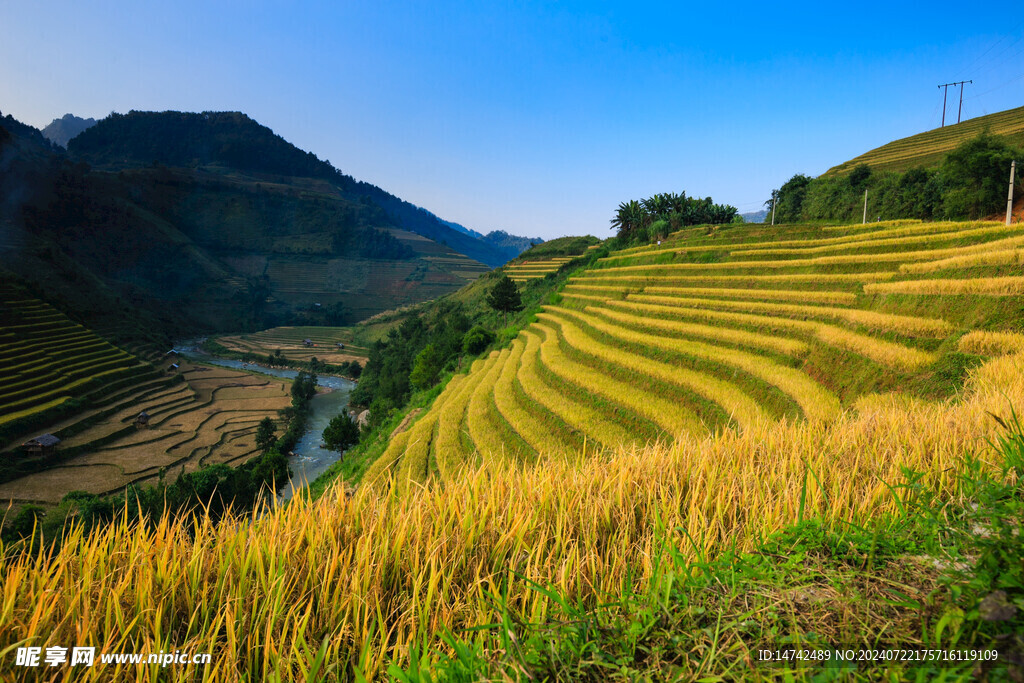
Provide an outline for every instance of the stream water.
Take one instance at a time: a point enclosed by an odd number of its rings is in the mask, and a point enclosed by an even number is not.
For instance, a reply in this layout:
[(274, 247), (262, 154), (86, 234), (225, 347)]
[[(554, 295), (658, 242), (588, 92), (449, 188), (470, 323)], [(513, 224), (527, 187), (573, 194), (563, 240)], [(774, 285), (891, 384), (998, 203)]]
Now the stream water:
[[(285, 501), (291, 498), (295, 491), (313, 481), (339, 459), (340, 453), (321, 447), (322, 433), (332, 418), (347, 407), (350, 393), (356, 384), (351, 380), (329, 375), (318, 375), (318, 388), (330, 390), (316, 395), (310, 402), (310, 412), (305, 431), (288, 459), (291, 472), (290, 481), (279, 491), (279, 501)], [(298, 371), (215, 357), (200, 350), (197, 342), (186, 342), (174, 348), (185, 357), (206, 363), (237, 369), (247, 370), (282, 378), (295, 379)]]

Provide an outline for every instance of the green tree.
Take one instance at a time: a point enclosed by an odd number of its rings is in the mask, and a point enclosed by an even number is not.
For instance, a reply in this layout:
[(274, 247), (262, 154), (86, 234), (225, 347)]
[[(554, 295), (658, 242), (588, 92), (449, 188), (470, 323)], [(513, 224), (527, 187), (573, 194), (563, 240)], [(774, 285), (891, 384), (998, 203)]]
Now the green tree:
[(503, 313), (507, 322), (507, 314), (511, 312), (516, 312), (522, 310), (523, 306), (518, 288), (515, 282), (505, 274), (491, 290), (487, 297), (487, 303), (494, 309)]
[(801, 174), (796, 174), (779, 189), (776, 201), (776, 210), (775, 223), (789, 223), (801, 220), (804, 201), (807, 194), (808, 185), (813, 181), (811, 177)]
[(359, 442), (359, 427), (346, 411), (344, 411), (332, 419), (322, 435), (328, 449), (341, 452)]
[(427, 389), (436, 382), (444, 361), (443, 357), (434, 344), (428, 344), (415, 358), (409, 378), (410, 383), (417, 389)]
[(264, 454), (274, 445), (276, 438), (274, 423), (270, 417), (266, 417), (259, 423), (256, 435), (256, 445)]
[(473, 355), (477, 355), (487, 347), (495, 338), (493, 333), (478, 324), (468, 331), (463, 339), (462, 348), (463, 353)]
[(943, 211), (947, 219), (977, 219), (996, 212), (1005, 207), (1010, 161), (1019, 157), (1019, 150), (1015, 150), (998, 138), (984, 133), (958, 146), (945, 157), (939, 172), (941, 182), (945, 189), (942, 197)]

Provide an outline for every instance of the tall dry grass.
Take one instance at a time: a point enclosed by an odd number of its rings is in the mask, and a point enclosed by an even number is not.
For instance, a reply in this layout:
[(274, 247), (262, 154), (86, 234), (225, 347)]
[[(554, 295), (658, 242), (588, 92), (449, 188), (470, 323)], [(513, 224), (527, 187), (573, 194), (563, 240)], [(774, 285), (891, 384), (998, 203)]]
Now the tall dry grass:
[[(193, 525), (163, 521), (151, 529), (118, 522), (87, 538), (74, 531), (56, 553), (18, 553), (7, 547), (0, 561), (0, 643), (5, 677), (14, 678), (10, 648), (28, 644), (94, 646), (107, 652), (176, 650), (212, 653), (213, 663), (201, 668), (137, 666), (78, 668), (76, 680), (163, 681), (208, 680), (349, 680), (357, 669), (368, 678), (379, 677), (389, 657), (403, 658), (409, 642), (429, 640), (432, 633), (496, 621), (492, 597), (512, 571), (593, 605), (631, 582), (642, 585), (670, 541), (687, 557), (728, 547), (751, 548), (757, 539), (805, 516), (858, 522), (896, 508), (892, 486), (902, 480), (901, 467), (924, 471), (923, 485), (947, 495), (966, 452), (994, 458), (984, 442), (994, 424), (989, 411), (1006, 416), (1010, 405), (1024, 406), (1024, 355), (994, 359), (976, 371), (961, 403), (926, 403), (879, 396), (827, 425), (780, 422), (666, 446), (621, 448), (606, 457), (554, 458), (523, 467), (493, 460), (436, 486), (413, 487), (399, 497), (384, 487), (362, 486), (351, 498), (337, 485), (316, 503), (298, 499), (284, 509), (215, 526), (203, 518)], [(514, 577), (507, 585), (508, 601), (538, 619), (548, 610), (544, 596)]]
[(1014, 296), (1024, 294), (1024, 277), (1018, 276), (968, 279), (939, 279), (915, 280), (868, 284), (863, 287), (866, 294), (910, 294), (933, 295), (971, 295), (994, 296)]

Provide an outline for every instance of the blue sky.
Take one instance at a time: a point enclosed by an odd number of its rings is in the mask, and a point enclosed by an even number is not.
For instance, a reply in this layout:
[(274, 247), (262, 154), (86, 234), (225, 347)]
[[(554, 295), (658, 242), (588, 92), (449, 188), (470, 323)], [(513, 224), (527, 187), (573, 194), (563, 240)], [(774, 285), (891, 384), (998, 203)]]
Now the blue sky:
[[(619, 202), (664, 191), (684, 191), (752, 211), (795, 172), (815, 175), (874, 146), (940, 125), (943, 82), (974, 79), (964, 92), (964, 119), (1024, 105), (1024, 20), (1016, 3), (918, 5), (835, 3), (776, 6), (768, 3), (514, 2), (52, 2), (0, 3), (0, 111), (38, 127), (67, 112), (99, 118), (114, 110), (242, 110), (298, 146), (329, 160), (341, 170), (478, 231), (502, 230), (547, 238), (565, 234), (610, 235), (609, 220)], [(956, 118), (957, 93), (951, 88), (947, 122)]]

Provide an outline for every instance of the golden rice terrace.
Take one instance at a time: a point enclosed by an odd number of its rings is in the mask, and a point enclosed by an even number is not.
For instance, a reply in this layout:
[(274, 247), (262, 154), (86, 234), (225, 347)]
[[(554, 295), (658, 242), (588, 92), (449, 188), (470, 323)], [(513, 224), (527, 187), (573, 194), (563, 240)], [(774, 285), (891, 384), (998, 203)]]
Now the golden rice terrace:
[[(396, 435), (384, 455), (366, 475), (369, 481), (391, 472), (400, 485), (438, 475), (446, 480), (487, 454), (528, 462), (540, 454), (569, 453), (715, 433), (783, 420), (828, 425), (867, 394), (895, 392), (918, 399), (939, 400), (955, 395), (967, 370), (987, 357), (1024, 348), (1019, 328), (1024, 290), (1024, 228), (996, 223), (927, 223), (901, 221), (842, 227), (703, 227), (681, 231), (662, 244), (617, 251), (576, 275), (510, 346), (474, 363), (469, 373), (455, 376), (431, 408), (408, 429)], [(521, 266), (512, 276), (526, 277)]]

